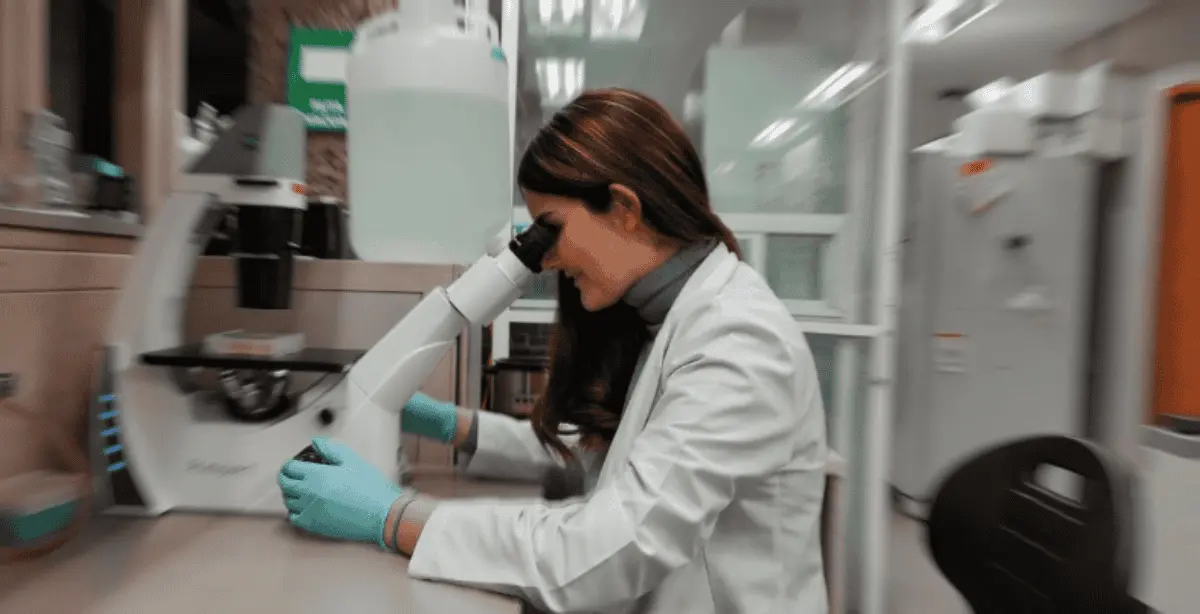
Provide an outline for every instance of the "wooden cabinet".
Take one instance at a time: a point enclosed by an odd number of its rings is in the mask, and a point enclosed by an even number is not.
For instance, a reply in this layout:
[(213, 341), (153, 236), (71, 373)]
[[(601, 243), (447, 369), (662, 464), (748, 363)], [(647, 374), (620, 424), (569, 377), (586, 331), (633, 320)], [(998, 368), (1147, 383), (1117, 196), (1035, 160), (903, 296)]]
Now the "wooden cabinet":
[(1170, 104), (1167, 116), (1164, 196), (1158, 284), (1158, 312), (1156, 321), (1153, 413), (1152, 420), (1157, 421), (1169, 415), (1200, 418), (1200, 174), (1196, 171), (1200, 163), (1200, 84), (1188, 84), (1168, 91)]

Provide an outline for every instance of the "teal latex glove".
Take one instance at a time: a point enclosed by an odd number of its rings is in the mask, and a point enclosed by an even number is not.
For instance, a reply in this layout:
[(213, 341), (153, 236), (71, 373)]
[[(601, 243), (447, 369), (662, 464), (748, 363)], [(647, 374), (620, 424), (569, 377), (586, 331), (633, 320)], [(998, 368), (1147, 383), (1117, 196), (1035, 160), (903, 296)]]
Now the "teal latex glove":
[(392, 484), (398, 494), (402, 489), (393, 483), (377, 469), (363, 458), (347, 445), (325, 438), (318, 437), (312, 440), (313, 446), (319, 454), (333, 465), (338, 466), (345, 466), (355, 470), (371, 472), (378, 475), (386, 481)]
[(433, 439), (446, 443), (453, 441), (457, 426), (457, 407), (452, 403), (439, 401), (421, 393), (417, 393), (403, 406), (401, 428), (403, 432)]
[(332, 538), (362, 542), (374, 542), (387, 549), (383, 539), (386, 519), (392, 506), (401, 495), (403, 490), (343, 445), (315, 439), (314, 446), (334, 465), (325, 465), (292, 460), (284, 465), (278, 477), (291, 523), (308, 532)]

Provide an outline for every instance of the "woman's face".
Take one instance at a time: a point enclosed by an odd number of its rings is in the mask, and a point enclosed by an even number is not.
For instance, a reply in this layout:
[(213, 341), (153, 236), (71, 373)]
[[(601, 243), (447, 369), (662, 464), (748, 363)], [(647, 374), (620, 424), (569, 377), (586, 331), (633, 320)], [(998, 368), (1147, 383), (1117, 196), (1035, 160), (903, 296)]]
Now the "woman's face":
[(582, 200), (525, 191), (525, 197), (531, 216), (535, 218), (545, 215), (547, 220), (561, 228), (557, 244), (543, 259), (544, 269), (564, 272), (580, 290), (582, 306), (589, 311), (596, 311), (611, 306), (621, 299), (632, 285), (669, 256), (668, 249), (641, 220), (640, 206), (632, 192), (620, 186), (614, 186), (614, 205), (608, 213), (596, 213), (588, 209)]

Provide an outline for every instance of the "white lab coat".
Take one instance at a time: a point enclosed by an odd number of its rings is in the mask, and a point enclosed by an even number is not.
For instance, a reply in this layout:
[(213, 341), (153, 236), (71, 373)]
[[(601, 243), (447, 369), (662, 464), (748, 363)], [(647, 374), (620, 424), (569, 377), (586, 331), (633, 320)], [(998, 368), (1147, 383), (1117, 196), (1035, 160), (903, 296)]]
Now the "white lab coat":
[[(760, 275), (719, 244), (685, 284), (645, 356), (645, 364), (629, 396), (620, 426), (600, 466), (589, 467), (596, 484), (586, 497), (555, 504), (484, 501), (444, 501), (431, 513), (409, 565), (411, 577), (456, 583), (520, 596), (542, 609), (554, 612), (641, 612), (683, 614), (827, 614), (827, 598), (819, 543), (826, 454), (824, 413), (814, 363), (803, 333)], [(478, 448), (465, 469), (470, 474), (537, 479), (554, 458), (537, 441), (529, 424), (504, 416), (480, 412)]]

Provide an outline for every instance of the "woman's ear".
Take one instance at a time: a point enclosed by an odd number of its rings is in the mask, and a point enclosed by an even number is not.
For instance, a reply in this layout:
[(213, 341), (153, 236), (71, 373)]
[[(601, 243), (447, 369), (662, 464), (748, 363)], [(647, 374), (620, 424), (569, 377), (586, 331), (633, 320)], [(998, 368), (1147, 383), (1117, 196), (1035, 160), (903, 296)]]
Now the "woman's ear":
[(614, 184), (610, 188), (613, 206), (613, 210), (619, 217), (621, 228), (628, 232), (634, 232), (643, 225), (642, 216), (642, 209), (640, 200), (634, 191), (624, 185)]

